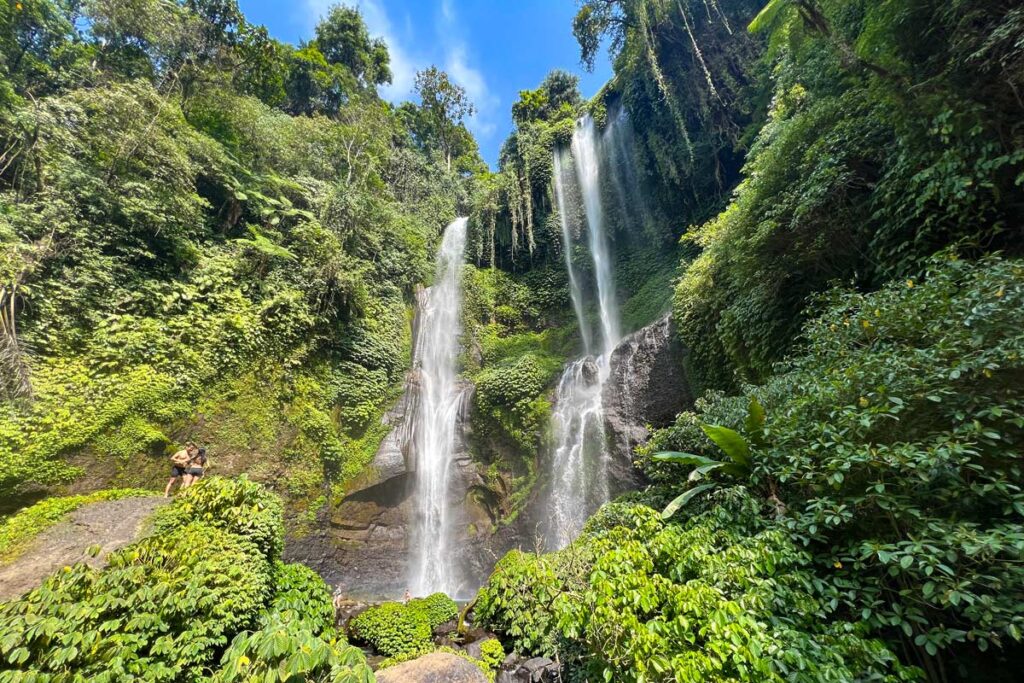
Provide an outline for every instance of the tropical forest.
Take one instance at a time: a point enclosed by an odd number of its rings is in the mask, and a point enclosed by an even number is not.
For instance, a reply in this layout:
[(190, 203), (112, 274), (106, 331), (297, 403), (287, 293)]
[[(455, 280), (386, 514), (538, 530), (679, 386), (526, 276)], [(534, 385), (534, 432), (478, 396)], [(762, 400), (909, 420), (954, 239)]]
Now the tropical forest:
[[(517, 95), (497, 107), (460, 59), (415, 65), (394, 40), (417, 21), (381, 23), (382, 0), (276, 3), (235, 0), (0, 0), (0, 683), (372, 683), (727, 683), (934, 683), (1019, 681), (1024, 667), (1024, 5), (1016, 0), (552, 0), (542, 3), (390, 2), (389, 7), (490, 16), (474, 29), (485, 42), (530, 25), (499, 79)], [(566, 37), (572, 59), (523, 76), (549, 34)], [(301, 38), (267, 24), (267, 8), (308, 13)], [(482, 114), (509, 119), (491, 145)]]

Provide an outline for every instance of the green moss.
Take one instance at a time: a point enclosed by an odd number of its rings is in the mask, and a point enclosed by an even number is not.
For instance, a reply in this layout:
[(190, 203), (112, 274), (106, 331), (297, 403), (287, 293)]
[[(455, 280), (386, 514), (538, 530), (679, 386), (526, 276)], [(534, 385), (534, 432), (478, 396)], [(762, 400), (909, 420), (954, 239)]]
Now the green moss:
[(99, 491), (85, 495), (47, 498), (27, 508), (4, 520), (0, 528), (0, 563), (8, 563), (14, 560), (38, 534), (47, 528), (61, 521), (71, 512), (85, 505), (97, 502), (116, 500), (131, 497), (155, 495), (152, 491), (137, 489), (116, 489)]

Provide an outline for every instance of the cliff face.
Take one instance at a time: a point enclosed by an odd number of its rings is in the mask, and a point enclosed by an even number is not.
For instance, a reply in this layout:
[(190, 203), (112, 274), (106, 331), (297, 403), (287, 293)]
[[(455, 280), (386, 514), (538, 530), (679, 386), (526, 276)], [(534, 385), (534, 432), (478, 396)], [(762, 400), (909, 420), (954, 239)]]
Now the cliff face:
[(679, 412), (692, 407), (694, 398), (684, 370), (685, 350), (672, 335), (670, 315), (666, 316), (626, 337), (612, 352), (609, 377), (604, 386), (602, 395), (606, 432), (612, 457), (611, 481), (613, 494), (636, 488), (642, 483), (639, 472), (632, 465), (634, 448), (649, 437), (649, 425), (661, 426), (671, 423)]
[[(396, 598), (407, 590), (413, 509), (411, 497), (414, 488), (412, 452), (419, 391), (418, 373), (410, 371), (403, 395), (382, 420), (392, 427), (368, 468), (350, 484), (342, 503), (322, 513), (316, 530), (306, 536), (287, 540), (286, 558), (305, 563), (346, 594), (362, 598)], [(668, 315), (625, 338), (612, 354), (610, 375), (603, 389), (606, 434), (612, 455), (610, 476), (613, 496), (638, 487), (644, 483), (632, 463), (634, 448), (648, 437), (648, 426), (671, 423), (676, 414), (692, 405), (692, 398), (683, 369), (684, 350), (673, 340)], [(496, 560), (513, 547), (533, 551), (538, 527), (547, 512), (539, 494), (514, 524), (496, 527), (470, 491), (483, 486), (485, 473), (466, 450), (471, 385), (466, 387), (467, 393), (459, 419), (458, 449), (453, 457), (452, 514), (460, 534), (450, 560), (460, 571), (465, 594), (471, 594), (488, 576)], [(551, 482), (538, 481), (536, 491), (543, 491)]]

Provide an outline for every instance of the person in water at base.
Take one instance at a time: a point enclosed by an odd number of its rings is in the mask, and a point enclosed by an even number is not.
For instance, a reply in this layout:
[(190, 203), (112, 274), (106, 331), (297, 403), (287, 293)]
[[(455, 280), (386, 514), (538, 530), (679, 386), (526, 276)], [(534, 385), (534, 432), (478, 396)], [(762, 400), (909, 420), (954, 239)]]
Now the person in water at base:
[(199, 448), (195, 455), (189, 461), (182, 486), (182, 488), (189, 487), (204, 476), (204, 471), (207, 461), (206, 448)]
[(193, 457), (197, 455), (198, 449), (193, 442), (188, 442), (183, 450), (178, 451), (170, 457), (172, 466), (170, 478), (165, 488), (165, 492), (164, 497), (169, 497), (171, 489), (175, 481), (179, 481), (184, 482), (189, 464)]

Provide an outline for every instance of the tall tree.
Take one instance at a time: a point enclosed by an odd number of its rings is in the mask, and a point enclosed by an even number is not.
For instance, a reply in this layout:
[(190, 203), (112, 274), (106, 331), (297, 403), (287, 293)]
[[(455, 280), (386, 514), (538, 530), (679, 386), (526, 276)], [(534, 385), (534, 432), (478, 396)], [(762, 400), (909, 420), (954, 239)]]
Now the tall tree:
[(464, 119), (476, 113), (476, 108), (469, 99), (465, 89), (451, 81), (448, 74), (434, 66), (417, 73), (415, 82), (417, 91), (421, 99), (421, 110), (431, 136), (444, 156), (447, 168), (451, 169), (453, 157), (458, 156), (458, 150), (465, 144), (466, 134)]
[(340, 5), (333, 5), (326, 16), (315, 27), (316, 45), (329, 64), (345, 66), (361, 86), (370, 88), (392, 81), (388, 48), (381, 38), (372, 39), (361, 14), (357, 8)]

